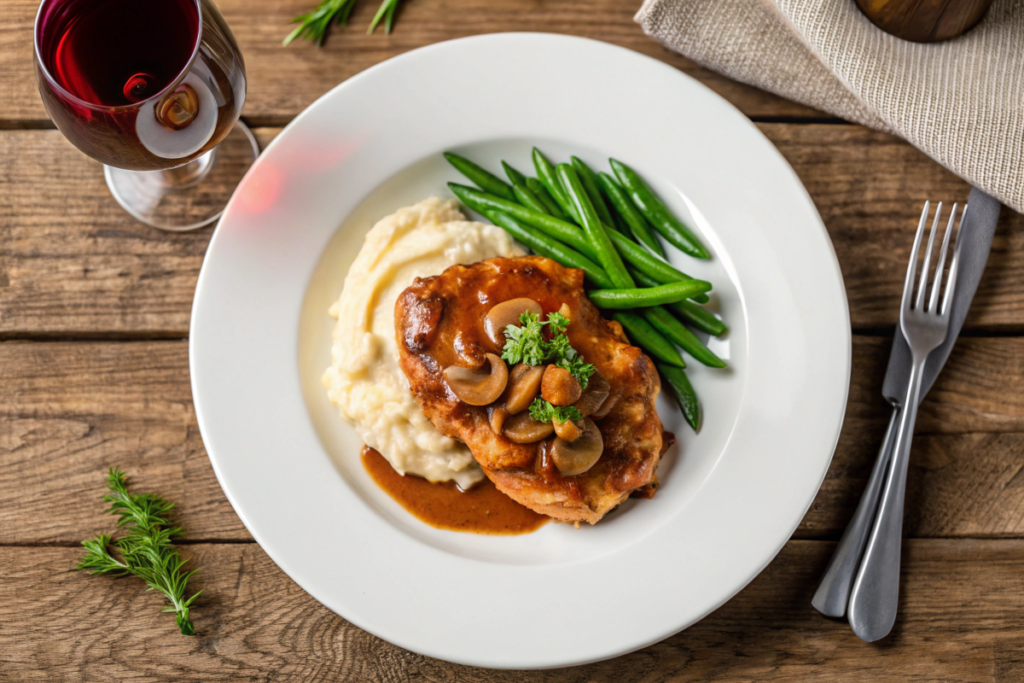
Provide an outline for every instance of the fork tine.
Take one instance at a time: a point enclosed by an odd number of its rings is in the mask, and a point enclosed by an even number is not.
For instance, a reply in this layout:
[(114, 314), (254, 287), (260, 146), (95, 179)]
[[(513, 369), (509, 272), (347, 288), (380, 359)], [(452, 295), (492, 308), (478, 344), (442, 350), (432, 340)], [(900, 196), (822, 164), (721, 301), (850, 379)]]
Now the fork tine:
[(927, 310), (928, 312), (935, 313), (937, 309), (946, 260), (948, 247), (954, 227), (958, 208), (958, 204), (954, 203), (947, 225), (943, 239), (934, 277), (929, 304)]
[(916, 277), (917, 264), (920, 246), (928, 215), (930, 208), (930, 202), (926, 201), (922, 212), (911, 253), (908, 266), (902, 302), (903, 309), (911, 309), (914, 284)]
[(943, 203), (939, 202), (936, 209), (923, 263), (916, 304), (914, 308), (919, 311), (923, 310), (925, 301), (930, 270), (930, 261), (940, 218), (942, 211)]
[(956, 287), (958, 267), (963, 240), (961, 240), (964, 221), (966, 217), (969, 205), (965, 205), (964, 209), (961, 214), (955, 242), (944, 296), (940, 315), (945, 316), (949, 314), (951, 301)]

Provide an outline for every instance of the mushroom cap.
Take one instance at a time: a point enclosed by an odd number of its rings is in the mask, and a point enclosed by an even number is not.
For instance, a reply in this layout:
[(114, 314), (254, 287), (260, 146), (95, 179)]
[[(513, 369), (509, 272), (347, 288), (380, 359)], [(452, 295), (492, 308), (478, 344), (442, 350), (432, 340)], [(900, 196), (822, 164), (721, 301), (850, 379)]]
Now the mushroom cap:
[(505, 329), (510, 325), (519, 325), (521, 315), (528, 311), (540, 316), (543, 312), (539, 303), (530, 298), (517, 298), (502, 302), (491, 308), (484, 318), (484, 330), (487, 337), (499, 352), (503, 348), (506, 340), (504, 334)]
[(498, 399), (505, 390), (508, 379), (508, 370), (504, 361), (498, 356), (492, 353), (485, 353), (486, 362), (480, 368), (476, 369), (457, 366), (450, 366), (444, 370), (444, 378), (452, 392), (462, 401), (470, 405), (479, 406), (489, 405)]
[(608, 398), (611, 387), (608, 381), (596, 369), (589, 379), (587, 388), (583, 392), (579, 399), (574, 405), (584, 417), (590, 415), (599, 411)]
[(492, 430), (496, 435), (500, 436), (502, 432), (505, 423), (509, 416), (509, 412), (501, 405), (493, 405), (490, 409), (489, 422)]
[(510, 371), (508, 384), (503, 399), (504, 406), (511, 416), (522, 412), (527, 409), (539, 393), (544, 372), (544, 366), (531, 366), (524, 363), (518, 363)]
[(563, 477), (574, 476), (585, 472), (595, 465), (603, 452), (604, 447), (602, 435), (595, 422), (588, 418), (583, 418), (583, 430), (579, 437), (570, 442), (558, 437), (554, 439), (550, 449), (550, 455), (555, 465)]
[(509, 418), (504, 424), (503, 433), (506, 438), (515, 443), (522, 444), (536, 443), (551, 435), (555, 429), (550, 422), (541, 422), (532, 418), (528, 412), (523, 412)]

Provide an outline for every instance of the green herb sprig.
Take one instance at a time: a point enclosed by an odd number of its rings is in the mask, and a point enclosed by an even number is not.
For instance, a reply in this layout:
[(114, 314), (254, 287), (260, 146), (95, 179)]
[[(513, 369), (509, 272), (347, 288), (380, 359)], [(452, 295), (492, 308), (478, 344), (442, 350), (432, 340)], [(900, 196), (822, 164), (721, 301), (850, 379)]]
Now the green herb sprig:
[[(541, 321), (539, 315), (526, 311), (520, 317), (520, 325), (508, 325), (504, 332), (506, 340), (501, 357), (511, 366), (521, 362), (535, 366), (550, 362), (569, 371), (572, 376), (580, 383), (582, 389), (586, 389), (590, 378), (596, 370), (592, 364), (585, 363), (583, 358), (571, 345), (565, 332), (572, 320), (558, 312), (549, 313), (546, 321)], [(552, 338), (546, 339), (544, 335), (545, 325), (549, 328)]]
[[(162, 592), (170, 604), (161, 611), (175, 614), (177, 624), (182, 635), (195, 635), (195, 630), (190, 618), (190, 607), (202, 590), (185, 599), (186, 583), (196, 569), (185, 572), (182, 568), (187, 561), (181, 558), (171, 540), (181, 535), (181, 528), (168, 525), (167, 516), (174, 506), (159, 496), (147, 493), (133, 494), (128, 491), (124, 471), (111, 467), (107, 479), (110, 492), (103, 499), (111, 504), (107, 512), (118, 516), (117, 528), (126, 530), (124, 535), (116, 539), (104, 534), (83, 542), (86, 553), (76, 568), (96, 574), (134, 575), (146, 581), (148, 589)], [(121, 560), (110, 551), (117, 550)]]
[[(295, 17), (291, 22), (299, 24), (282, 42), (285, 47), (297, 38), (307, 39), (321, 46), (331, 23), (345, 26), (357, 0), (322, 0), (318, 6), (311, 11)], [(394, 19), (400, 0), (383, 0), (366, 33), (371, 34), (383, 20), (385, 33), (391, 34)]]
[(576, 421), (582, 419), (582, 414), (579, 409), (574, 406), (556, 406), (538, 396), (530, 405), (529, 410), (531, 418), (540, 422), (559, 422)]

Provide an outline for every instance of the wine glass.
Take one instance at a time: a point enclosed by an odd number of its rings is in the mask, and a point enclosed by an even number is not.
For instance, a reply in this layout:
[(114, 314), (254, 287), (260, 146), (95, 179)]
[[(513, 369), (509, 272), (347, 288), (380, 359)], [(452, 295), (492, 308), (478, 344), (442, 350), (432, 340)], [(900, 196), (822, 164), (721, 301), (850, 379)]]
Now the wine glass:
[(243, 60), (234, 37), (212, 0), (42, 0), (35, 22), (34, 39), (36, 80), (47, 111), (62, 133), (84, 153), (104, 164), (106, 181), (117, 202), (137, 219), (159, 229), (181, 231), (202, 227), (217, 219), (241, 178), (259, 153), (253, 134), (238, 119), (245, 98), (246, 80)]

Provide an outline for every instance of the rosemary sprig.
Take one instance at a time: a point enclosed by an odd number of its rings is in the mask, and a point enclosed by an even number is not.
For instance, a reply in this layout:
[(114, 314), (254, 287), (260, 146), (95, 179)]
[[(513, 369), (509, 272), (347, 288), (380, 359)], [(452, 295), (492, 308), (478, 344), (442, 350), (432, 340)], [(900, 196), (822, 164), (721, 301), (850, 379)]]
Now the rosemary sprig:
[[(287, 45), (297, 38), (307, 39), (321, 46), (331, 23), (345, 25), (357, 0), (322, 0), (318, 6), (313, 10), (295, 17), (291, 22), (300, 24), (283, 40), (283, 45)], [(383, 0), (366, 33), (371, 34), (383, 19), (386, 34), (391, 34), (394, 18), (400, 0)]]
[[(161, 611), (175, 614), (180, 632), (185, 635), (195, 635), (189, 612), (190, 605), (203, 591), (199, 591), (185, 600), (186, 583), (196, 569), (185, 572), (181, 569), (185, 563), (172, 543), (172, 539), (180, 535), (182, 529), (168, 525), (167, 516), (174, 506), (154, 493), (133, 494), (128, 491), (124, 471), (111, 467), (107, 480), (110, 491), (103, 499), (112, 504), (107, 511), (119, 517), (117, 527), (125, 530), (124, 535), (116, 539), (104, 534), (83, 542), (86, 553), (76, 568), (96, 574), (114, 573), (119, 576), (131, 574), (145, 580), (149, 589), (162, 592), (170, 604)], [(110, 550), (116, 550), (121, 560)]]

